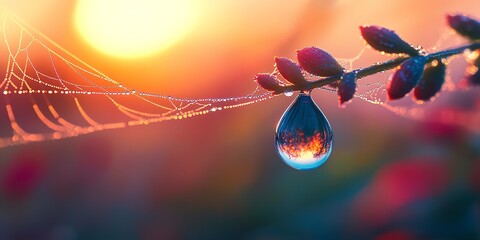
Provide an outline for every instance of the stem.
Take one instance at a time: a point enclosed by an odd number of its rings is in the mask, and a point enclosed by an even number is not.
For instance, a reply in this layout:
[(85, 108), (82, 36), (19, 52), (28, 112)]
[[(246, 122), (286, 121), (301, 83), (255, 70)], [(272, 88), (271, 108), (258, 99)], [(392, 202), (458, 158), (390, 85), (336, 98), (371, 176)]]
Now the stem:
[[(356, 69), (350, 72), (357, 72), (357, 80), (383, 71), (389, 70), (398, 66), (406, 60), (412, 56), (404, 56), (378, 63), (368, 67)], [(304, 85), (294, 85), (282, 86), (273, 93), (278, 95), (287, 91), (310, 90), (324, 86), (335, 82), (341, 79), (344, 73), (323, 78), (313, 81), (311, 81)], [(466, 49), (472, 50), (476, 50), (480, 49), (480, 42), (475, 42), (455, 48), (449, 49), (429, 54), (423, 56), (427, 58), (427, 62), (430, 62), (436, 59), (439, 59), (451, 57), (451, 56), (463, 53)]]

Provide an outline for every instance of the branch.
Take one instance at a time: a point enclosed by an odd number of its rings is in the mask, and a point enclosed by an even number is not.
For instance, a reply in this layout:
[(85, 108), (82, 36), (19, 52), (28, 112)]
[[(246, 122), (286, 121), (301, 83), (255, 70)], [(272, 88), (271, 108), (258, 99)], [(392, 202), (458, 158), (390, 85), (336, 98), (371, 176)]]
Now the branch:
[[(383, 53), (394, 54), (400, 54), (399, 57), (363, 68), (356, 69), (346, 72), (336, 59), (327, 52), (316, 47), (307, 47), (297, 51), (298, 64), (290, 59), (282, 57), (275, 57), (275, 67), (286, 82), (280, 81), (274, 74), (257, 74), (255, 79), (260, 86), (274, 94), (279, 94), (289, 91), (308, 91), (334, 83), (338, 90), (339, 101), (341, 105), (348, 102), (354, 97), (357, 80), (384, 71), (397, 68), (386, 88), (390, 100), (401, 99), (414, 89), (414, 99), (422, 101), (428, 101), (441, 91), (443, 83), (445, 82), (446, 66), (443, 60), (455, 55), (462, 54), (465, 50), (476, 51), (477, 55), (471, 63), (475, 72), (465, 78), (470, 86), (480, 85), (480, 37), (480, 21), (463, 15), (447, 15), (447, 22), (452, 29), (470, 41), (465, 45), (428, 54), (419, 48), (415, 48), (404, 40), (392, 30), (377, 26), (361, 26), (360, 30), (363, 38), (372, 48)], [(313, 81), (307, 81), (306, 72), (320, 78)], [(438, 62), (429, 64), (435, 60)]]
[[(336, 75), (311, 81), (302, 86), (296, 85), (280, 86), (277, 90), (272, 93), (276, 95), (291, 91), (310, 90), (323, 87), (323, 86), (331, 84), (340, 80), (344, 73)], [(400, 57), (367, 67), (353, 70), (350, 72), (357, 72), (357, 79), (359, 79), (384, 71), (392, 69), (398, 66), (411, 57), (412, 56), (403, 56), (405, 57)], [(437, 59), (442, 59), (450, 57), (458, 54), (462, 54), (467, 49), (472, 51), (480, 49), (480, 42), (475, 42), (455, 48), (445, 50), (425, 55), (427, 62), (430, 62)]]

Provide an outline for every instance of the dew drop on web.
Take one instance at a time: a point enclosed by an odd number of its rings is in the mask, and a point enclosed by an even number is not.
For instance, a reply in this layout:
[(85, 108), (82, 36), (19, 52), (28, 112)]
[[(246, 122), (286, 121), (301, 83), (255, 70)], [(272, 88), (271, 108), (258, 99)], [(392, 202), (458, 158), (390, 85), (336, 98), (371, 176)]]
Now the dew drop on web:
[(285, 90), (284, 95), (288, 97), (294, 96), (293, 95), (294, 92), (290, 90), (286, 91)]

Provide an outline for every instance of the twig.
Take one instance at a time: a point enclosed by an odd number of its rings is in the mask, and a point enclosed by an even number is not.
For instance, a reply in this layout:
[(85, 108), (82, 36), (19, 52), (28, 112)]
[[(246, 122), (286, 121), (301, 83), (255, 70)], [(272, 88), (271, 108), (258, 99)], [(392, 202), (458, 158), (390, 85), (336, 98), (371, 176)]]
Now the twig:
[[(410, 56), (405, 56), (385, 61), (381, 63), (378, 63), (368, 67), (356, 69), (350, 72), (357, 72), (357, 79), (359, 79), (384, 71), (392, 69), (398, 66), (405, 61), (412, 57)], [(280, 86), (273, 94), (280, 94), (289, 91), (310, 90), (322, 87), (329, 84), (339, 81), (344, 74), (343, 73), (328, 77), (322, 78), (309, 82), (302, 86), (296, 85)], [(472, 51), (480, 49), (480, 42), (475, 42), (455, 48), (449, 49), (429, 54), (424, 55), (427, 59), (427, 63), (437, 59), (447, 58), (459, 54), (463, 53), (467, 49)]]

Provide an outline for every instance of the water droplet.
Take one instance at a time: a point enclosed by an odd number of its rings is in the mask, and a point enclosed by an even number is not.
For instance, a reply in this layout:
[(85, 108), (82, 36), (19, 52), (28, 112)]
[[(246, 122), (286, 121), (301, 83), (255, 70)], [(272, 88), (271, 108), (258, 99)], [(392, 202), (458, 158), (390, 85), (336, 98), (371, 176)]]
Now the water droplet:
[(302, 170), (315, 168), (323, 164), (328, 158), (332, 150), (333, 142), (333, 133), (330, 124), (324, 115), (318, 107), (313, 101), (309, 93), (301, 92), (291, 105), (287, 109), (278, 123), (275, 136), (275, 145), (278, 153), (285, 163), (296, 169)]
[(284, 95), (288, 97), (293, 96), (293, 92), (294, 93), (292, 90), (288, 90), (284, 92)]

